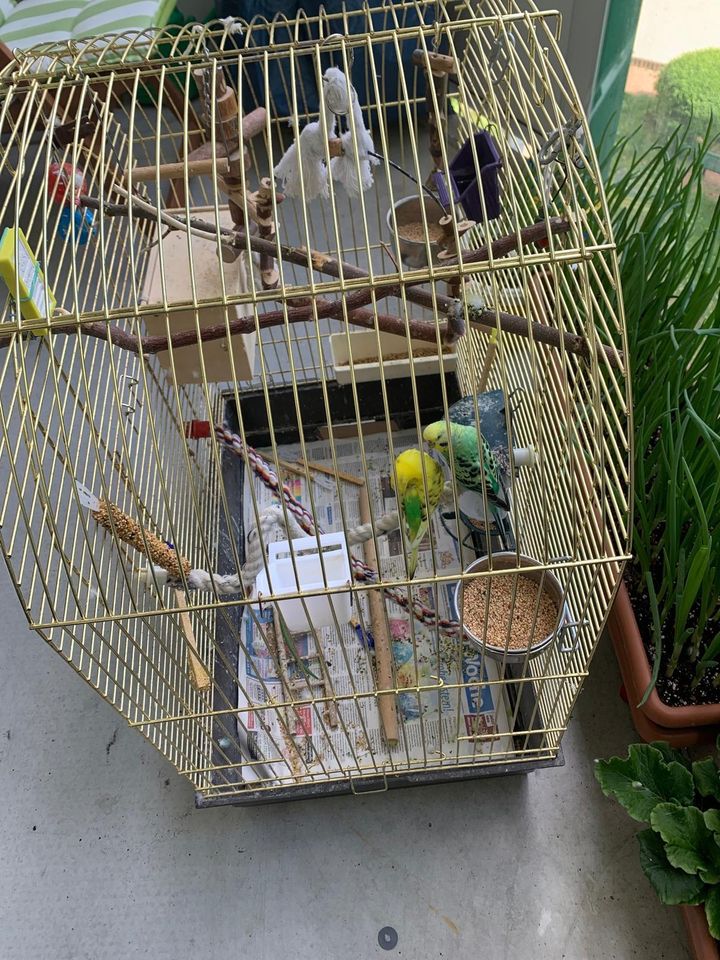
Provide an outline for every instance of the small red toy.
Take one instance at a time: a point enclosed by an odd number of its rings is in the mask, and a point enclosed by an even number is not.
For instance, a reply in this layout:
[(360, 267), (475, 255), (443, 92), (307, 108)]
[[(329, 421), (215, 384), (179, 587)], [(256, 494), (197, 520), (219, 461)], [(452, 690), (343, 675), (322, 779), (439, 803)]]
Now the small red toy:
[(197, 420), (185, 421), (184, 427), (186, 438), (193, 439), (199, 439), (211, 437), (211, 425), (209, 421)]
[(78, 208), (81, 204), (80, 196), (87, 191), (87, 185), (83, 173), (71, 164), (54, 162), (50, 165), (48, 173), (48, 186), (51, 198), (57, 204), (62, 206), (71, 204)]

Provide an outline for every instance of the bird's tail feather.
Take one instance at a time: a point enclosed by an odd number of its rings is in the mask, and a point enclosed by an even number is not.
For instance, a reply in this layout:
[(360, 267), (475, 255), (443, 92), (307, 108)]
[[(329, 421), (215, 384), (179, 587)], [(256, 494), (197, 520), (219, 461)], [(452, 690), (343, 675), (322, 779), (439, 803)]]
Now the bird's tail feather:
[(415, 572), (417, 567), (419, 551), (420, 546), (427, 532), (429, 524), (427, 518), (421, 522), (416, 534), (410, 542), (410, 551), (407, 560), (408, 575), (410, 579), (414, 578)]

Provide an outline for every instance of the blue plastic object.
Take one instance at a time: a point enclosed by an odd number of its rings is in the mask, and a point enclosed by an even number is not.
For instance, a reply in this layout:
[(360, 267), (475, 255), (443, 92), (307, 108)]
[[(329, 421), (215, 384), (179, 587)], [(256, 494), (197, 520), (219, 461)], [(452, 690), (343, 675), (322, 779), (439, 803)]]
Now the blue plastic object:
[[(501, 211), (499, 179), (499, 171), (502, 165), (502, 159), (494, 139), (488, 131), (482, 130), (475, 133), (472, 141), (468, 139), (450, 163), (449, 168), (451, 184), (449, 190), (444, 173), (438, 172), (433, 175), (438, 196), (443, 207), (447, 210), (453, 204), (459, 202), (468, 218), (478, 222), (483, 221), (483, 211), (480, 190), (481, 185), (488, 220), (496, 219)], [(479, 166), (479, 177), (473, 152), (473, 140)]]
[(61, 214), (58, 226), (58, 234), (64, 241), (71, 233), (71, 217), (74, 218), (76, 242), (81, 246), (86, 244), (90, 236), (94, 235), (97, 229), (94, 223), (94, 211), (87, 208), (73, 208), (66, 205)]

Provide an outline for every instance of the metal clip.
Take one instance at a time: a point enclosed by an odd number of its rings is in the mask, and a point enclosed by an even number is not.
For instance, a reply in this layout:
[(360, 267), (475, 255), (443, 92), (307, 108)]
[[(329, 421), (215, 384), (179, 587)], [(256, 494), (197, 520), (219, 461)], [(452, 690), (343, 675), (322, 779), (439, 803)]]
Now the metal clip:
[(511, 43), (514, 48), (516, 44), (516, 38), (510, 29), (502, 33), (499, 33), (491, 45), (487, 59), (488, 72), (496, 82), (501, 80), (507, 72), (511, 57), (509, 48)]
[[(526, 398), (526, 392), (522, 385), (512, 390), (507, 399), (510, 407), (510, 413), (515, 416), (522, 406)], [(512, 402), (517, 395), (518, 397), (517, 402)]]
[(578, 169), (583, 169), (585, 165), (584, 155), (579, 140), (579, 133), (582, 129), (582, 121), (579, 117), (566, 122), (561, 128), (555, 130), (547, 139), (538, 152), (538, 163), (543, 166), (554, 162), (563, 162), (564, 158), (563, 146), (574, 166)]
[[(531, 63), (530, 84), (534, 101), (537, 105), (542, 106), (550, 92), (549, 84), (542, 70), (537, 66), (536, 59), (538, 48), (537, 41), (534, 32), (531, 35), (531, 44), (530, 57)], [(540, 58), (547, 60), (548, 56), (548, 47), (540, 47)], [(541, 89), (538, 92), (538, 81)]]
[(139, 383), (138, 378), (128, 374), (122, 374), (120, 379), (127, 382), (126, 388), (128, 393), (133, 394), (131, 403), (121, 401), (121, 407), (127, 417), (134, 412), (137, 408), (142, 406), (142, 400), (134, 393)]
[[(338, 33), (330, 34), (320, 42), (321, 47), (330, 42), (340, 42), (342, 45), (347, 38), (342, 34)], [(349, 71), (350, 69), (351, 72), (354, 64), (355, 51), (353, 45), (349, 49), (343, 45), (343, 48), (347, 54)]]

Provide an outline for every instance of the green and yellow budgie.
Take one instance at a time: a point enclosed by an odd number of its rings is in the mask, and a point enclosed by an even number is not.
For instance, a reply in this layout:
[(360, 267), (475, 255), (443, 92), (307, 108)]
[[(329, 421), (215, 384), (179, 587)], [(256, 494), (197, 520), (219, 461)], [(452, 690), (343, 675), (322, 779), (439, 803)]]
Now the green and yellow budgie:
[(475, 426), (468, 426), (452, 422), (448, 425), (445, 421), (438, 421), (427, 426), (423, 433), (424, 440), (449, 463), (451, 459), (449, 451), (451, 445), (456, 479), (467, 489), (479, 493), (485, 489), (489, 505), (508, 511), (509, 506), (498, 462), (484, 437), (480, 437), (482, 449), (478, 446), (478, 432)]
[[(444, 487), (444, 475), (441, 466), (429, 455), (416, 449), (409, 449), (399, 454), (395, 462), (395, 470), (397, 477), (397, 487), (396, 491), (400, 504), (401, 519), (410, 549), (407, 564), (409, 578), (413, 578), (417, 567), (419, 547), (427, 531), (430, 518), (438, 506)], [(427, 499), (423, 471), (423, 462), (427, 484)], [(394, 478), (390, 479), (395, 490)]]

